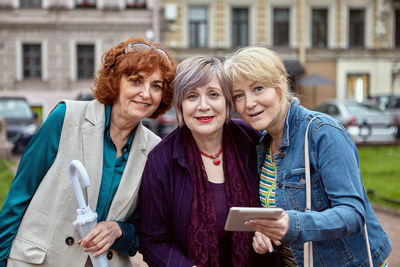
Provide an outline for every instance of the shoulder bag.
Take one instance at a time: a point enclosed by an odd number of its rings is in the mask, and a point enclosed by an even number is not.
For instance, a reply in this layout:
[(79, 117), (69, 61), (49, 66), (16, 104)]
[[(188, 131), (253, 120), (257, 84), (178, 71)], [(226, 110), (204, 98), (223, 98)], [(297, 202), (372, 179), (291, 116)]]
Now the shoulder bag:
[[(309, 127), (312, 121), (316, 118), (322, 116), (322, 115), (312, 118), (308, 124), (306, 129), (305, 136), (304, 146), (305, 164), (306, 187), (306, 206), (305, 211), (311, 210), (311, 188), (310, 169), (309, 150), (308, 133)], [(309, 242), (304, 243), (304, 267), (312, 267), (313, 265), (312, 241), (307, 241)], [(368, 238), (368, 234), (366, 224), (364, 224), (364, 228), (366, 244), (367, 249), (368, 253), (368, 258), (370, 267), (373, 267), (373, 265), (370, 248)]]

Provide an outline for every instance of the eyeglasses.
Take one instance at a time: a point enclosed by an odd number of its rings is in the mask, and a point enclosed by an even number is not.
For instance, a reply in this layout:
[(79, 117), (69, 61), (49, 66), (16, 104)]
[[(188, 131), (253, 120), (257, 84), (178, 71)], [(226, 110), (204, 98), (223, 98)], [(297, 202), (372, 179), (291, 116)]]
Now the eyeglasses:
[(137, 42), (133, 42), (128, 44), (125, 50), (125, 54), (132, 52), (134, 52), (133, 53), (151, 49), (153, 48), (157, 50), (171, 63), (171, 61), (168, 56), (166, 52), (161, 48), (150, 45), (146, 43)]

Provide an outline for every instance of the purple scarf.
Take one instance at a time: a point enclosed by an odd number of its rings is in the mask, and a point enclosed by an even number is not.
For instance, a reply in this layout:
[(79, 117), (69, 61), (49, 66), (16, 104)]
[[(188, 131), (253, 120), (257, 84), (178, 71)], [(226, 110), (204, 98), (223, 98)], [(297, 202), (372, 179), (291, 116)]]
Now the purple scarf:
[[(188, 255), (192, 262), (199, 267), (208, 266), (219, 266), (219, 257), (218, 240), (216, 224), (217, 224), (216, 210), (212, 192), (208, 184), (208, 180), (199, 150), (190, 131), (185, 126), (184, 135), (184, 142), (185, 154), (193, 180), (193, 195), (187, 239), (188, 249)], [(225, 181), (225, 188), (228, 207), (239, 206), (245, 207), (247, 206), (258, 207), (259, 203), (258, 199), (252, 187), (243, 163), (240, 156), (236, 142), (229, 128), (224, 126), (223, 139), (223, 166)], [(233, 266), (252, 266), (252, 259), (251, 255), (253, 254), (252, 243), (253, 233), (249, 232), (231, 232), (232, 248), (232, 258)]]

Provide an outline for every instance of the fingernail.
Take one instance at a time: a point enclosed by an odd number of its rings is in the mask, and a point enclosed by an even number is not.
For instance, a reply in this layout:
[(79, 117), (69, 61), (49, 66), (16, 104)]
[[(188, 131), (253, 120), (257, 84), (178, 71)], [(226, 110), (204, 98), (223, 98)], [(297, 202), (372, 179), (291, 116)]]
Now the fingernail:
[(271, 248), (270, 246), (269, 251), (271, 253), (274, 251), (272, 246)]

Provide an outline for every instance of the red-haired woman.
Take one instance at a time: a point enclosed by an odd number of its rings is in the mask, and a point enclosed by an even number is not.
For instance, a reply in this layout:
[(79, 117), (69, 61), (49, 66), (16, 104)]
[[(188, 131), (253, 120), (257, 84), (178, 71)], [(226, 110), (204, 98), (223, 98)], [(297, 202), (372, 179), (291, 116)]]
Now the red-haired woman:
[[(93, 252), (95, 257), (106, 252), (111, 266), (129, 266), (129, 256), (134, 256), (138, 247), (138, 238), (136, 232), (138, 191), (142, 173), (149, 152), (161, 139), (142, 125), (141, 120), (146, 117), (155, 118), (167, 111), (171, 107), (172, 91), (170, 85), (174, 77), (176, 65), (169, 52), (158, 45), (140, 38), (134, 38), (121, 43), (107, 51), (103, 57), (103, 63), (95, 80), (94, 101), (62, 101), (52, 112), (27, 147), (21, 159), (17, 173), (0, 214), (0, 266), (30, 266), (35, 263), (44, 266), (59, 266), (64, 263), (70, 266), (92, 266), (86, 252)], [(82, 161), (87, 170), (92, 183), (88, 190), (88, 200), (90, 207), (98, 213), (98, 225), (82, 240), (72, 225), (75, 218), (77, 206), (69, 176), (69, 163), (74, 159)]]

